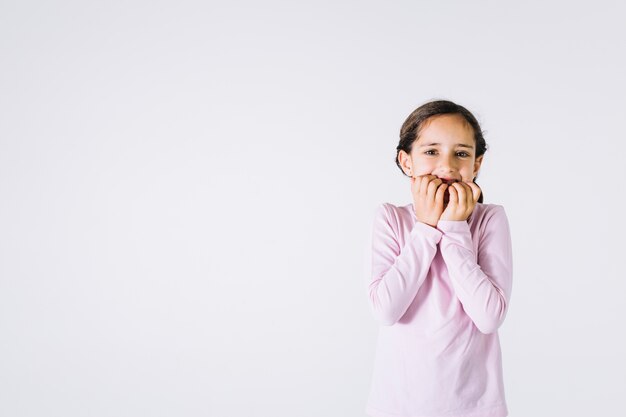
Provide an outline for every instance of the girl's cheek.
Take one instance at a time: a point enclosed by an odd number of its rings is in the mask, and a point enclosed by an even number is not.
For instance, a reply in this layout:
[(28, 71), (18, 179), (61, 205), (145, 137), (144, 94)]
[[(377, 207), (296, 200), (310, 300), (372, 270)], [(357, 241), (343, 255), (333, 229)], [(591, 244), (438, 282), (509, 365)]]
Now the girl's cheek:
[(463, 175), (462, 176), (462, 181), (467, 183), (469, 182), (473, 182), (473, 177), (471, 177), (471, 171), (470, 173)]
[(430, 175), (435, 168), (435, 166), (430, 166), (433, 164), (422, 162), (424, 161), (418, 161), (413, 165), (417, 173), (417, 175)]

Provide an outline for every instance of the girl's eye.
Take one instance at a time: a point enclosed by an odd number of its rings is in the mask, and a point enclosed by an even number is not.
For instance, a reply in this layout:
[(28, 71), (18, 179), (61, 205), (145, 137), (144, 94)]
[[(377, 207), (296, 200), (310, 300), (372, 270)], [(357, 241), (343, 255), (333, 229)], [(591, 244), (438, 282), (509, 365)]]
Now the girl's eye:
[(457, 153), (462, 155), (459, 156), (469, 156), (469, 154), (465, 152), (461, 152)]

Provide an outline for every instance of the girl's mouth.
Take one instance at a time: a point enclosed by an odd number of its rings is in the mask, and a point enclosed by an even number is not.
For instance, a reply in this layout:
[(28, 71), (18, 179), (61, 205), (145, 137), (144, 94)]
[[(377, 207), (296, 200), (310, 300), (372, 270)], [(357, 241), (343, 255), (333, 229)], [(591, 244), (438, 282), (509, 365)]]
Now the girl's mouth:
[(458, 181), (459, 180), (447, 178), (439, 178), (444, 182), (448, 184), (448, 185)]
[[(450, 194), (449, 193), (449, 189), (446, 189), (444, 192), (443, 202), (446, 207), (449, 202), (449, 198)], [(444, 183), (448, 184), (449, 187), (453, 182), (457, 182), (460, 181), (455, 179), (449, 178), (440, 178)]]

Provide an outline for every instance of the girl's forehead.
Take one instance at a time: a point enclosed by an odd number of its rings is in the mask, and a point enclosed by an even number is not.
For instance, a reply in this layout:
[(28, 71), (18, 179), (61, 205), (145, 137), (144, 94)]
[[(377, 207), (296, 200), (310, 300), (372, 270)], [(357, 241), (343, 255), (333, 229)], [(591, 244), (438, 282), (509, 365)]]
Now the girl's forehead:
[(461, 115), (439, 115), (441, 116), (432, 117), (426, 120), (419, 131), (419, 135), (416, 141), (423, 142), (432, 142), (436, 143), (447, 142), (462, 142), (470, 145), (474, 145), (474, 132), (472, 127)]

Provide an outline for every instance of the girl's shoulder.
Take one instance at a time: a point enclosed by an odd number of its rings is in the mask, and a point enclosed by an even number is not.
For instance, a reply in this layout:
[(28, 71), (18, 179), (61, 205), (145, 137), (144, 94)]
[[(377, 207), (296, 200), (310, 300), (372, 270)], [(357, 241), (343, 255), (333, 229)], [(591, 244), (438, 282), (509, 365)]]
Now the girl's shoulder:
[(502, 204), (490, 203), (477, 203), (468, 220), (470, 227), (473, 231), (479, 231), (480, 233), (484, 233), (489, 229), (500, 227), (503, 223), (508, 223), (507, 215), (504, 207)]
[(504, 211), (504, 206), (500, 204), (492, 203), (477, 203), (474, 210), (473, 215), (474, 213), (478, 216), (484, 217), (485, 216), (490, 216), (499, 211)]
[(409, 220), (412, 218), (416, 219), (414, 210), (413, 209), (413, 204), (411, 203), (403, 205), (399, 205), (388, 202), (384, 202), (379, 204), (376, 208), (376, 216), (384, 216), (390, 219), (392, 218), (397, 221), (405, 220)]
[(373, 215), (374, 217), (374, 223), (378, 225), (387, 225), (384, 227), (390, 227), (395, 233), (399, 233), (403, 229), (411, 228), (417, 219), (411, 204), (399, 205), (388, 202), (382, 202), (375, 207)]

